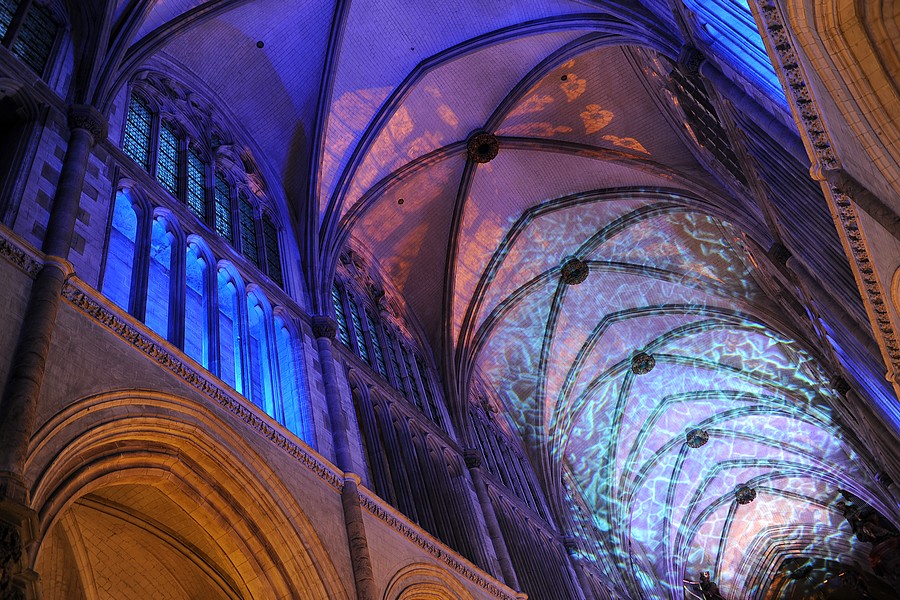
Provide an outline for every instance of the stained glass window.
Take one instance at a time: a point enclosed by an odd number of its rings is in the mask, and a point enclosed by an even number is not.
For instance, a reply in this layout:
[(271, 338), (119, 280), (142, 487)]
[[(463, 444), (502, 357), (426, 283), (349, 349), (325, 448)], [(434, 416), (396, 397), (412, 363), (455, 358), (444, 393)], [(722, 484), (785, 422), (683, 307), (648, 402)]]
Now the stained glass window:
[(350, 339), (340, 291), (337, 286), (332, 286), (332, 297), (338, 329), (339, 339), (345, 346), (350, 347)]
[(131, 99), (125, 125), (123, 148), (124, 152), (145, 170), (149, 170), (149, 157), (151, 122), (151, 112), (145, 101), (134, 93)]
[(242, 192), (240, 196), (240, 225), (241, 253), (255, 265), (259, 268), (259, 260), (255, 221), (254, 208), (246, 194)]
[(350, 314), (356, 341), (357, 351), (359, 355), (365, 362), (371, 366), (370, 358), (365, 341), (359, 310), (355, 301), (352, 297), (348, 297), (348, 302), (350, 309)]
[(173, 196), (177, 196), (178, 192), (178, 151), (179, 139), (169, 123), (161, 123), (156, 177), (160, 184)]
[(59, 26), (49, 9), (36, 3), (32, 3), (12, 46), (13, 53), (39, 75), (43, 73), (52, 50)]
[(404, 375), (397, 353), (396, 341), (392, 335), (386, 332), (386, 339), (387, 351), (394, 374), (395, 378), (394, 387), (400, 392), (405, 394), (403, 382)]
[(685, 0), (685, 4), (696, 14), (703, 31), (709, 38), (709, 42), (715, 50), (719, 51), (728, 62), (746, 77), (761, 86), (772, 99), (785, 106), (786, 100), (781, 85), (769, 58), (755, 21), (746, 0)]
[(19, 3), (18, 0), (0, 0), (0, 39), (2, 39), (6, 34), (18, 7)]
[(280, 286), (283, 285), (277, 228), (267, 215), (263, 215), (263, 229), (264, 249), (266, 261), (266, 271), (269, 277)]
[(419, 389), (416, 380), (415, 371), (412, 359), (410, 353), (406, 347), (401, 344), (399, 346), (401, 351), (408, 376), (407, 383), (412, 397), (410, 398), (420, 409), (424, 411), (424, 407)]
[(376, 331), (375, 322), (369, 310), (365, 310), (366, 323), (369, 330), (372, 344), (372, 348), (376, 363), (376, 366), (379, 372), (383, 377), (387, 378), (386, 366), (380, 341)]
[(217, 233), (230, 243), (233, 243), (233, 234), (230, 195), (229, 185), (224, 176), (221, 172), (217, 171), (215, 177), (214, 200), (215, 198), (215, 220), (214, 225)]
[(440, 426), (442, 421), (431, 387), (429, 383), (428, 372), (422, 359), (416, 354), (415, 360), (419, 375), (425, 395), (426, 404), (430, 418)]
[(196, 150), (188, 149), (187, 176), (187, 192), (186, 194), (187, 204), (192, 213), (203, 222), (206, 218), (205, 172), (205, 166)]

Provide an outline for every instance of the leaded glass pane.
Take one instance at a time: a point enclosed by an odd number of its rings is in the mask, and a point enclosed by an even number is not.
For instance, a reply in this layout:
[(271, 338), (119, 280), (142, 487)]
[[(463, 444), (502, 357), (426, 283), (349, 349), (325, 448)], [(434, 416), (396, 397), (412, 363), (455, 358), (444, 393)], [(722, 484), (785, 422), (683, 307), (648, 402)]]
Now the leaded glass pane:
[(415, 404), (424, 412), (424, 408), (421, 395), (416, 380), (415, 370), (411, 356), (409, 351), (401, 344), (400, 347), (406, 369), (408, 376), (408, 386)]
[(206, 215), (205, 178), (205, 167), (198, 153), (194, 149), (189, 149), (188, 154), (187, 177), (187, 204), (189, 208), (200, 220), (205, 221)]
[(0, 39), (2, 39), (6, 34), (14, 16), (19, 4), (18, 0), (0, 0)]
[(233, 243), (233, 234), (229, 186), (222, 173), (217, 171), (215, 181), (215, 190), (214, 194), (215, 202), (215, 226), (216, 232), (230, 243)]
[(157, 170), (156, 177), (160, 184), (170, 193), (174, 196), (177, 196), (178, 181), (178, 138), (174, 131), (168, 123), (162, 123), (160, 130), (159, 148), (157, 160)]
[(43, 73), (51, 52), (59, 26), (48, 9), (38, 4), (32, 4), (15, 39), (12, 48), (13, 53), (39, 75)]
[(397, 355), (396, 340), (388, 333), (386, 333), (386, 338), (387, 350), (394, 373), (395, 378), (394, 387), (400, 392), (405, 394), (405, 392), (403, 384), (404, 374)]
[(374, 320), (371, 315), (370, 311), (365, 310), (366, 323), (369, 330), (372, 343), (372, 348), (378, 370), (382, 376), (387, 377), (386, 367), (380, 341), (377, 334)]
[(352, 297), (348, 297), (348, 302), (350, 309), (350, 314), (354, 331), (358, 354), (367, 364), (371, 365), (369, 354), (366, 345), (358, 306)]
[(332, 291), (332, 296), (336, 319), (338, 326), (338, 331), (340, 340), (345, 346), (350, 347), (350, 338), (342, 301), (340, 291), (337, 286), (333, 286)]
[(149, 155), (151, 120), (151, 112), (145, 101), (136, 95), (132, 95), (131, 101), (126, 119), (123, 147), (124, 152), (145, 170), (149, 170)]
[(427, 369), (422, 359), (416, 354), (415, 361), (416, 365), (425, 395), (426, 404), (430, 418), (440, 426), (442, 422), (429, 381)]
[(283, 284), (277, 230), (274, 224), (267, 215), (263, 215), (263, 229), (264, 247), (266, 262), (266, 268), (268, 276), (281, 287)]
[(255, 265), (259, 266), (258, 248), (256, 234), (255, 218), (253, 206), (246, 194), (242, 193), (240, 197), (240, 225), (241, 253)]

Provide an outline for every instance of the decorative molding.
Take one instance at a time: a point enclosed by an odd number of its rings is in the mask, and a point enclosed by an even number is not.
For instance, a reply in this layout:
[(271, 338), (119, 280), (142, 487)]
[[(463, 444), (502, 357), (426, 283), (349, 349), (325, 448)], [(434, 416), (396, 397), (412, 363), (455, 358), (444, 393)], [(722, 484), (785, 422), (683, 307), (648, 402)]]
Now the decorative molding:
[(455, 571), (485, 591), (493, 597), (502, 599), (515, 600), (522, 597), (514, 592), (507, 591), (467, 561), (461, 560), (457, 554), (429, 537), (428, 535), (389, 510), (377, 500), (360, 489), (360, 503), (367, 511), (401, 534), (417, 546)]
[(25, 251), (12, 241), (7, 238), (8, 232), (4, 230), (0, 239), (0, 256), (33, 279), (37, 276), (38, 272), (43, 268), (43, 263), (30, 254)]
[(686, 433), (686, 444), (691, 448), (696, 449), (705, 445), (709, 439), (709, 434), (706, 430), (694, 429)]
[(133, 346), (144, 354), (256, 430), (340, 493), (343, 486), (343, 474), (321, 461), (309, 451), (291, 440), (237, 398), (213, 382), (202, 372), (180, 358), (123, 318), (110, 308), (70, 280), (64, 285), (62, 296), (76, 308)]
[[(834, 151), (831, 139), (807, 84), (805, 75), (780, 9), (776, 0), (757, 0), (762, 24), (769, 37), (786, 84), (786, 90), (795, 108), (795, 115), (805, 132), (806, 141), (814, 156), (815, 162), (811, 168), (812, 178), (825, 182), (825, 172), (842, 168)], [(860, 225), (856, 206), (852, 198), (853, 190), (834, 186), (829, 181), (826, 185), (830, 193), (825, 194), (845, 246), (852, 260), (858, 285), (865, 301), (873, 326), (877, 329), (890, 374), (900, 372), (900, 343), (890, 319), (889, 311), (884, 292), (876, 274)]]
[(328, 316), (314, 316), (311, 320), (311, 326), (313, 333), (316, 338), (327, 338), (333, 340), (335, 339), (337, 330), (337, 325), (336, 321)]
[(757, 494), (756, 490), (746, 485), (743, 485), (737, 489), (735, 493), (735, 500), (740, 505), (745, 505), (750, 503), (756, 498)]
[(573, 257), (564, 263), (561, 272), (561, 278), (562, 282), (568, 285), (579, 285), (585, 281), (589, 273), (589, 268), (586, 262)]
[(634, 355), (631, 360), (631, 372), (636, 375), (643, 375), (649, 373), (655, 367), (656, 361), (651, 355), (642, 351)]
[(105, 117), (93, 107), (88, 105), (73, 105), (69, 108), (68, 115), (68, 126), (70, 130), (81, 129), (88, 131), (92, 136), (94, 143), (106, 138), (107, 134), (107, 121)]
[(479, 132), (471, 136), (467, 143), (467, 157), (474, 162), (481, 164), (488, 163), (496, 157), (499, 151), (499, 141), (497, 137), (491, 134), (483, 132)]

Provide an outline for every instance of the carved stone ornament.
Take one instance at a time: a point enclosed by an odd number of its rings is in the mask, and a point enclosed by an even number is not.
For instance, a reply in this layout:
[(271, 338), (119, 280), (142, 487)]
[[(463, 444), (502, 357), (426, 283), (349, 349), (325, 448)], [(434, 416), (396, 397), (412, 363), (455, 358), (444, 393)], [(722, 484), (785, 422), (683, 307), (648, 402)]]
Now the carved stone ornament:
[(104, 138), (107, 132), (107, 122), (103, 115), (93, 107), (88, 105), (74, 105), (70, 107), (68, 114), (68, 125), (70, 130), (83, 129), (87, 131), (93, 136), (94, 143)]
[(335, 338), (337, 330), (337, 325), (335, 321), (327, 316), (316, 316), (312, 318), (311, 326), (314, 335), (317, 339), (324, 337), (331, 339)]
[(496, 136), (488, 133), (478, 133), (471, 137), (467, 144), (467, 157), (474, 162), (483, 164), (489, 162), (496, 157), (499, 151), (499, 142)]
[(0, 526), (0, 592), (5, 599), (8, 593), (12, 593), (11, 584), (11, 577), (14, 565), (21, 559), (22, 547), (21, 539), (17, 530), (9, 525), (4, 524)]
[(652, 356), (644, 352), (638, 352), (632, 357), (631, 364), (631, 371), (636, 375), (643, 375), (649, 373), (655, 367), (656, 361)]
[(753, 501), (757, 497), (757, 493), (754, 489), (748, 486), (744, 485), (739, 488), (735, 493), (735, 499), (739, 505), (744, 505), (748, 504)]
[(589, 269), (586, 262), (575, 258), (571, 258), (562, 266), (561, 277), (562, 282), (568, 285), (578, 285), (585, 281), (589, 273)]
[(477, 450), (473, 449), (466, 449), (463, 453), (464, 460), (467, 468), (476, 468), (480, 467), (482, 463), (482, 459), (480, 454)]
[(689, 447), (694, 449), (699, 448), (706, 444), (709, 439), (709, 434), (706, 430), (694, 429), (686, 433), (686, 442)]

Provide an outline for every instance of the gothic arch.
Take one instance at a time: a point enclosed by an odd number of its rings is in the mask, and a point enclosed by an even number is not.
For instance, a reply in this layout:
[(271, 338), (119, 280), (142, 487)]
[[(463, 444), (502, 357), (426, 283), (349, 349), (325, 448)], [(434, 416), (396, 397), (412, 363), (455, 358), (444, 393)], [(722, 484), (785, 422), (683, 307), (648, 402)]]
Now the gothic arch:
[(384, 600), (473, 600), (471, 594), (454, 578), (435, 566), (423, 563), (415, 563), (401, 568), (394, 574), (385, 591)]
[[(132, 575), (121, 597), (146, 597), (151, 590), (141, 587), (140, 573), (157, 568), (160, 577), (146, 580), (181, 584), (181, 594), (169, 588), (167, 597), (236, 597), (348, 598), (343, 585), (313, 527), (279, 477), (240, 433), (193, 401), (155, 392), (130, 390), (100, 394), (77, 401), (49, 419), (36, 434), (26, 468), (33, 505), (38, 507), (35, 541), (28, 557), (30, 566), (44, 575), (46, 598), (93, 597), (87, 587), (99, 584), (94, 578), (121, 584), (116, 578)], [(63, 560), (88, 561), (88, 580), (65, 582)], [(78, 596), (72, 596), (73, 585), (82, 589)], [(104, 539), (104, 544), (92, 544), (91, 539)]]

